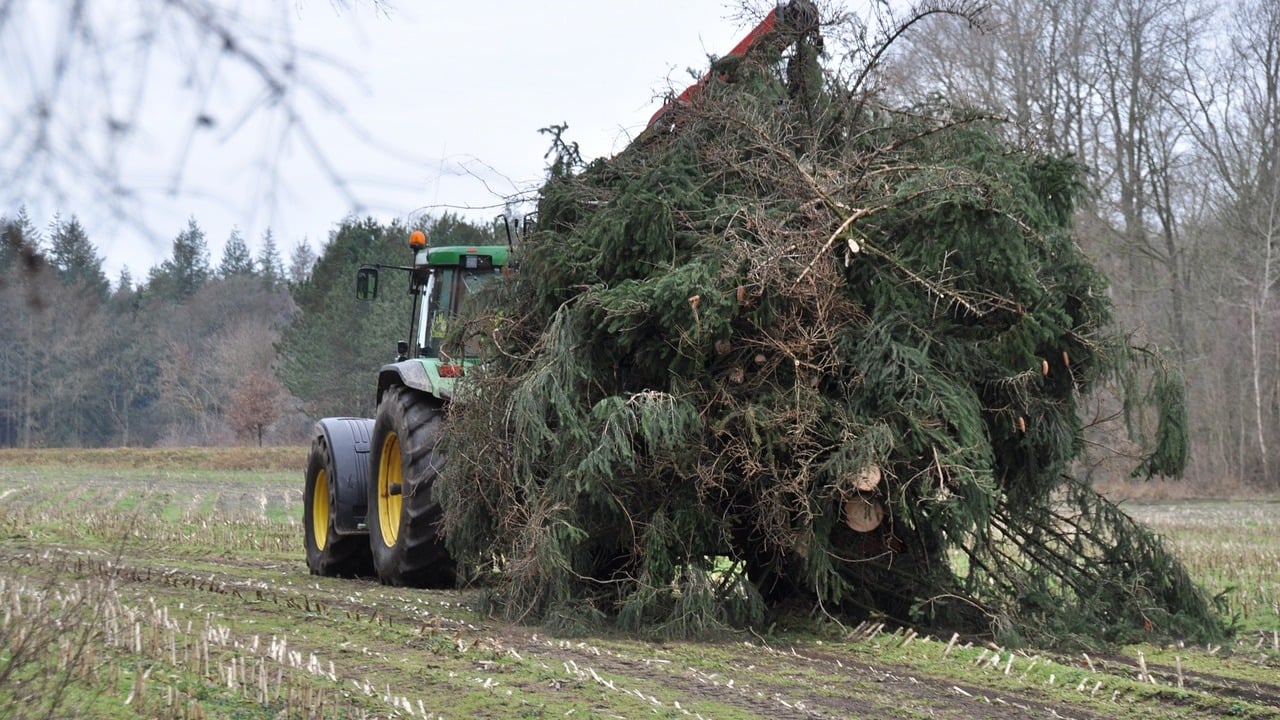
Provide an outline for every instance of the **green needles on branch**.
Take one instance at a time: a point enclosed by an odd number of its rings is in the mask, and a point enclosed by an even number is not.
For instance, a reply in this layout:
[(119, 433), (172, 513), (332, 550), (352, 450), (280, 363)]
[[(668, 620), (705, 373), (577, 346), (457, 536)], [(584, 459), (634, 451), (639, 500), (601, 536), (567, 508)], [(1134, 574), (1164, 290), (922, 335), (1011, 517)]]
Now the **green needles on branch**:
[[(521, 270), (478, 310), (494, 330), (494, 355), (450, 420), (450, 463), (440, 485), (450, 549), (476, 572), (493, 568), (489, 599), (500, 614), (571, 628), (606, 622), (665, 635), (758, 623), (769, 602), (800, 599), (832, 612), (1030, 639), (1084, 643), (1143, 633), (1212, 637), (1226, 632), (1208, 602), (1158, 540), (1071, 477), (1086, 444), (1078, 411), (1083, 399), (1132, 366), (1129, 343), (1113, 325), (1104, 280), (1071, 239), (1070, 221), (1081, 176), (1076, 164), (1008, 146), (996, 121), (942, 103), (896, 110), (833, 82), (822, 92), (789, 93), (784, 73), (742, 63), (735, 82), (714, 86), (666, 132), (611, 159), (583, 166), (561, 155), (540, 199), (538, 231), (521, 247)], [(1162, 449), (1143, 462), (1142, 473), (1176, 475), (1184, 463), (1176, 376), (1157, 385)]]

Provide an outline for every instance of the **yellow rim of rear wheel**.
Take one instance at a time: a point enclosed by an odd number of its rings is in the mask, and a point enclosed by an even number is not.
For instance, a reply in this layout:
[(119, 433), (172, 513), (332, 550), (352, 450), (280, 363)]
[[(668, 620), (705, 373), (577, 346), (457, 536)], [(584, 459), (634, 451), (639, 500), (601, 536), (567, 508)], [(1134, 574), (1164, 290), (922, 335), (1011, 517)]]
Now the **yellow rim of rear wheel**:
[[(378, 506), (377, 510), (382, 541), (386, 547), (394, 547), (397, 541), (402, 509), (402, 470), (400, 454), (400, 445), (397, 434), (391, 431), (385, 438), (381, 449), (378, 478)], [(392, 486), (396, 486), (396, 492), (392, 494)]]
[(322, 551), (326, 548), (327, 538), (329, 527), (329, 492), (326, 469), (321, 468), (318, 472), (313, 486), (312, 509), (312, 533), (316, 547)]

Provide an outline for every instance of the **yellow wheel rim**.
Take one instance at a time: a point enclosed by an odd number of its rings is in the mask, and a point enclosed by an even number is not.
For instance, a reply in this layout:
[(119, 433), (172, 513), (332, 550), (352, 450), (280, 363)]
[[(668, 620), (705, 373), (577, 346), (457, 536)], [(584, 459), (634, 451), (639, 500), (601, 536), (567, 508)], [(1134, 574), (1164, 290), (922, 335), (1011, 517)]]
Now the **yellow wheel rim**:
[(325, 550), (329, 526), (329, 491), (326, 470), (322, 468), (318, 472), (314, 483), (312, 501), (312, 532), (316, 547), (321, 550)]
[[(400, 455), (400, 445), (397, 434), (390, 432), (386, 437), (381, 449), (378, 478), (378, 516), (381, 536), (385, 546), (392, 547), (396, 545), (402, 509), (402, 471)], [(396, 493), (392, 493), (392, 486), (396, 486)]]

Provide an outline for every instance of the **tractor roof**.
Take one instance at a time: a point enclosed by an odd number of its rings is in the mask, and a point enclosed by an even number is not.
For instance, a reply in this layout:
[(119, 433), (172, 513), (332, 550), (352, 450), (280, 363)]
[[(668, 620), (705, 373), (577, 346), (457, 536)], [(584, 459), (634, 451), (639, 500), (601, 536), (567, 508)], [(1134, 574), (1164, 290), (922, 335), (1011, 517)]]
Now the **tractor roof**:
[(427, 249), (427, 262), (432, 265), (462, 265), (462, 258), (468, 255), (488, 256), (491, 260), (493, 266), (503, 266), (507, 264), (510, 251), (506, 245), (461, 245), (451, 246), (431, 247)]

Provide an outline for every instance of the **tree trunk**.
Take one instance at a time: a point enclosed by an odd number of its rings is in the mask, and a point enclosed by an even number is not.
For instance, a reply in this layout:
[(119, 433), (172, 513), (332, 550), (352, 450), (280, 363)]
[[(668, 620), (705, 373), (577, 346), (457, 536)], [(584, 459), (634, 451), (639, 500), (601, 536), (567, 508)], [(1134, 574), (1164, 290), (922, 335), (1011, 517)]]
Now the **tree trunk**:
[(1250, 314), (1251, 374), (1254, 394), (1254, 408), (1256, 437), (1260, 454), (1261, 476), (1264, 480), (1269, 478), (1269, 461), (1263, 411), (1261, 354), (1260, 349), (1260, 331), (1258, 327), (1257, 317), (1260, 311), (1264, 309), (1267, 292), (1265, 286), (1259, 304), (1264, 307), (1250, 307)]

